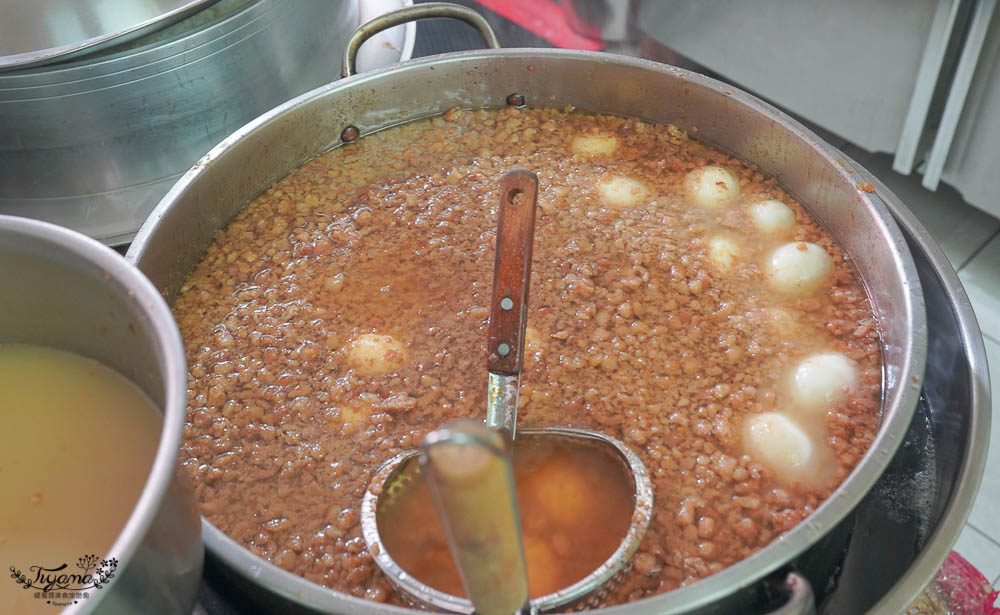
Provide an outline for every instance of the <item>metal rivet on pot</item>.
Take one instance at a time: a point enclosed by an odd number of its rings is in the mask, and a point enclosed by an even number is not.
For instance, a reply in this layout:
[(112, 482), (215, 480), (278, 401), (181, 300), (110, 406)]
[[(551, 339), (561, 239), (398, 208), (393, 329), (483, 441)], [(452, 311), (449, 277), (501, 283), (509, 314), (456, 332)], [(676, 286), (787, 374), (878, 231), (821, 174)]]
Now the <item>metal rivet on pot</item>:
[(509, 345), (501, 342), (497, 348), (497, 352), (501, 357), (505, 357), (509, 354), (511, 349)]
[(350, 125), (343, 130), (341, 134), (341, 140), (346, 143), (352, 142), (360, 136), (360, 132), (358, 128), (352, 125)]
[(512, 299), (509, 297), (503, 297), (500, 303), (500, 307), (504, 310), (508, 311), (512, 309), (514, 304)]
[(506, 103), (508, 106), (519, 107), (523, 107), (525, 104), (525, 99), (523, 95), (518, 93), (512, 93), (506, 97)]

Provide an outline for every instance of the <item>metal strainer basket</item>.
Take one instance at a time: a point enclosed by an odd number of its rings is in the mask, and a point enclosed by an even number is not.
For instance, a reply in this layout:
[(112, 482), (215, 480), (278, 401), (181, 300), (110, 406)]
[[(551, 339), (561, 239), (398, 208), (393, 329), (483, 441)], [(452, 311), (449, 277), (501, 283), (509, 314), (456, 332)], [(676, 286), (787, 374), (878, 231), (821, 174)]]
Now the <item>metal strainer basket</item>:
[[(631, 566), (631, 559), (647, 529), (651, 518), (653, 498), (651, 483), (647, 469), (638, 456), (617, 439), (595, 431), (577, 428), (558, 427), (542, 429), (526, 429), (519, 432), (522, 436), (542, 434), (549, 435), (562, 435), (593, 440), (595, 446), (612, 445), (622, 459), (633, 471), (634, 501), (633, 514), (629, 528), (618, 547), (608, 559), (588, 575), (566, 588), (530, 600), (530, 613), (566, 612), (597, 608), (604, 605), (609, 595), (619, 585)], [(412, 607), (469, 615), (475, 612), (471, 600), (440, 591), (422, 582), (405, 571), (382, 546), (379, 535), (377, 510), (389, 499), (396, 498), (415, 480), (421, 480), (418, 460), (419, 450), (398, 454), (385, 463), (374, 475), (362, 502), (361, 513), (362, 532), (376, 563), (403, 599)]]

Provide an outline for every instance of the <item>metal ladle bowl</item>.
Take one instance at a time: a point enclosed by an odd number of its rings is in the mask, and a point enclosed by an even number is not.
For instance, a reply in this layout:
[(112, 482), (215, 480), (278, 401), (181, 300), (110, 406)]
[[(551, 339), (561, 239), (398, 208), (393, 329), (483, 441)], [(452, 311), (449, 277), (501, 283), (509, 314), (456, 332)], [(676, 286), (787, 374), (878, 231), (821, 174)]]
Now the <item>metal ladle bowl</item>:
[[(619, 440), (593, 430), (570, 427), (551, 427), (543, 429), (525, 429), (520, 432), (522, 436), (543, 435), (559, 435), (593, 440), (597, 446), (611, 446), (632, 470), (635, 502), (628, 531), (613, 554), (588, 575), (564, 589), (531, 599), (530, 606), (532, 614), (598, 608), (604, 604), (609, 594), (616, 589), (631, 567), (631, 560), (648, 528), (653, 508), (653, 488), (645, 466), (636, 454)], [(475, 610), (471, 600), (437, 590), (405, 571), (381, 545), (377, 512), (381, 506), (388, 505), (414, 481), (422, 479), (417, 461), (422, 451), (414, 450), (399, 454), (386, 462), (372, 478), (371, 484), (382, 488), (366, 490), (361, 506), (361, 531), (376, 563), (400, 596), (412, 607), (436, 609), (450, 613), (473, 614)]]
[[(465, 614), (479, 612), (528, 614), (600, 607), (621, 581), (650, 523), (653, 499), (648, 470), (637, 455), (616, 438), (588, 429), (562, 427), (522, 430), (522, 437), (566, 438), (575, 445), (599, 447), (618, 456), (633, 487), (633, 507), (629, 527), (614, 553), (594, 570), (572, 585), (529, 601), (520, 523), (508, 449), (515, 438), (519, 380), (523, 365), (524, 336), (537, 196), (537, 178), (531, 172), (513, 171), (502, 177), (494, 281), (487, 347), (489, 376), (486, 424), (459, 420), (428, 434), (421, 450), (402, 453), (389, 460), (375, 473), (361, 503), (361, 531), (375, 562), (400, 595), (412, 606)], [(379, 511), (391, 506), (420, 476), (424, 469), (453, 555), (471, 600), (432, 588), (404, 570), (384, 547), (379, 530)], [(448, 447), (451, 456), (441, 454)]]

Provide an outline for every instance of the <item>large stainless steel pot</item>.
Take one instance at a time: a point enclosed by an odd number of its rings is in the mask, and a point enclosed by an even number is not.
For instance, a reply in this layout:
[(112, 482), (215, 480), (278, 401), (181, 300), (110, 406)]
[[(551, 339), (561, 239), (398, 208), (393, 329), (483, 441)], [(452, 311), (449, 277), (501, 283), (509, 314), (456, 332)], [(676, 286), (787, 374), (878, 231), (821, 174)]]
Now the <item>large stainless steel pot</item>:
[[(159, 35), (151, 42), (68, 63), (0, 74), (0, 213), (33, 217), (72, 228), (113, 245), (127, 242), (162, 196), (191, 165), (227, 135), (271, 107), (338, 77), (338, 61), (347, 39), (372, 5), (387, 11), (386, 2), (354, 0), (223, 0), (207, 11), (224, 13), (193, 29)], [(392, 34), (396, 61), (411, 48), (414, 33), (411, 23), (404, 42), (402, 33)], [(386, 50), (387, 39), (365, 50)], [(190, 19), (204, 20), (204, 13)]]
[[(185, 478), (175, 472), (186, 411), (186, 369), (181, 339), (166, 303), (145, 277), (112, 250), (73, 231), (42, 222), (0, 215), (0, 342), (18, 342), (43, 345), (69, 350), (95, 359), (115, 369), (136, 383), (163, 412), (163, 425), (153, 465), (135, 508), (106, 556), (120, 560), (114, 579), (103, 588), (90, 590), (91, 597), (61, 611), (67, 615), (88, 613), (153, 614), (171, 615), (191, 612), (200, 580), (204, 552), (199, 533), (199, 516), (193, 493)], [(97, 481), (95, 489), (108, 488)]]
[[(663, 595), (601, 611), (610, 614), (724, 612), (761, 580), (807, 550), (850, 514), (882, 473), (907, 430), (920, 391), (926, 351), (924, 306), (918, 276), (902, 235), (878, 195), (860, 188), (867, 180), (836, 151), (793, 119), (754, 97), (704, 76), (648, 61), (580, 51), (517, 49), (449, 54), (411, 62), (326, 85), (274, 109), (224, 140), (173, 187), (138, 233), (128, 255), (171, 300), (214, 236), (247, 202), (305, 160), (341, 144), (342, 133), (350, 141), (355, 126), (363, 135), (390, 125), (442, 112), (452, 107), (499, 107), (519, 93), (527, 105), (575, 108), (675, 124), (774, 175), (811, 210), (851, 256), (869, 294), (882, 334), (884, 369), (883, 419), (871, 450), (837, 491), (807, 520), (758, 553), (709, 578)], [(415, 611), (373, 604), (319, 587), (255, 557), (204, 521), (205, 544), (222, 565), (270, 604), (306, 612), (411, 613)]]

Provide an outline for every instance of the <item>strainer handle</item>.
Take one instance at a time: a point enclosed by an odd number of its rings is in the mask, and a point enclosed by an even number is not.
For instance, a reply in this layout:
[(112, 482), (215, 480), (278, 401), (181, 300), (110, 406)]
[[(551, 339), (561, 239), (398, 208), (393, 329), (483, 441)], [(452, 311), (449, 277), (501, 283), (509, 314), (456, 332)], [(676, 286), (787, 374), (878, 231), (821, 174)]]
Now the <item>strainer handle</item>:
[(478, 615), (528, 615), (530, 611), (526, 567), (512, 469), (500, 434), (477, 421), (461, 420), (429, 433), (423, 443), (420, 461), (453, 558), (458, 568), (467, 593)]

